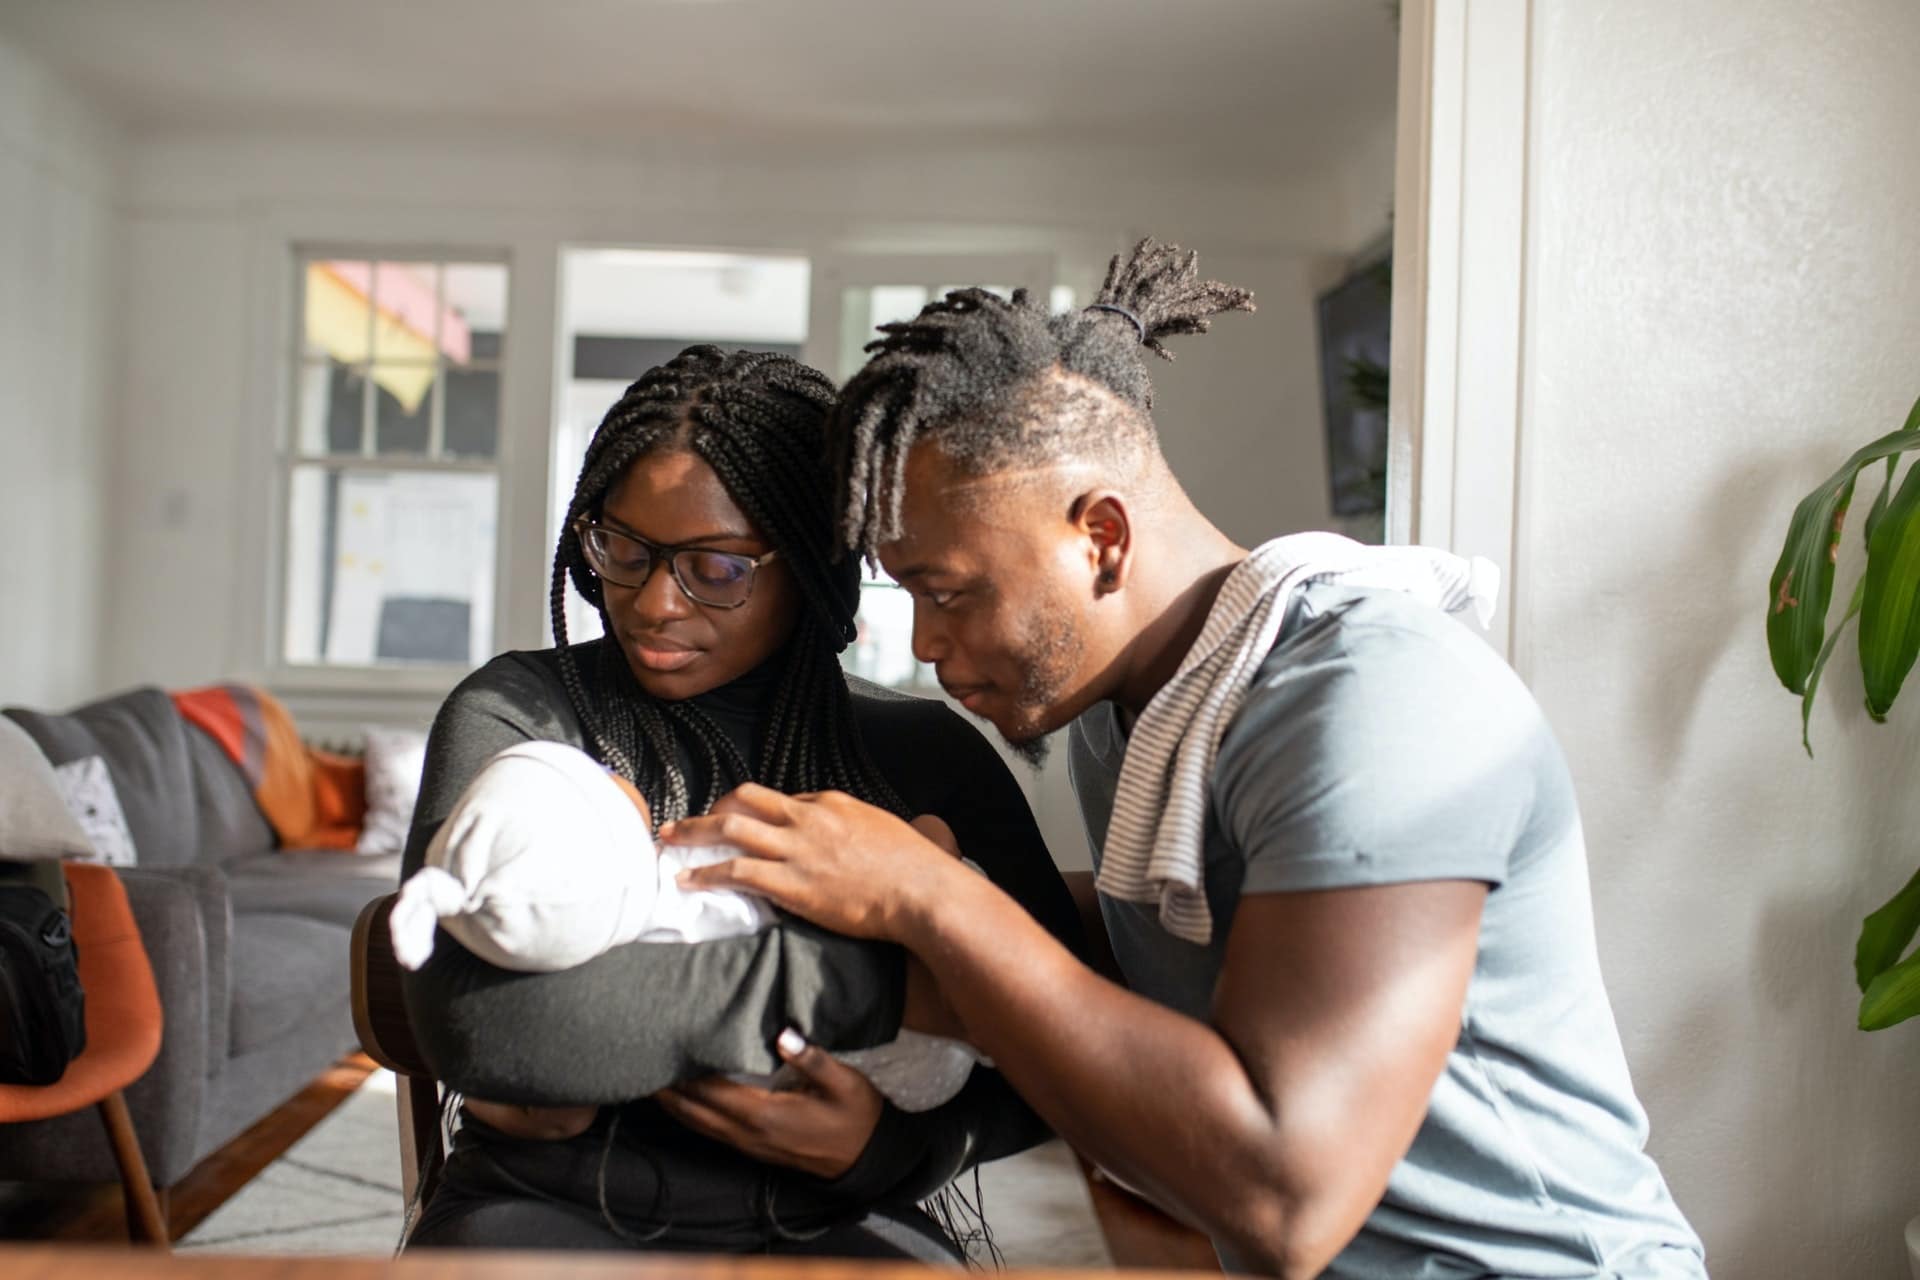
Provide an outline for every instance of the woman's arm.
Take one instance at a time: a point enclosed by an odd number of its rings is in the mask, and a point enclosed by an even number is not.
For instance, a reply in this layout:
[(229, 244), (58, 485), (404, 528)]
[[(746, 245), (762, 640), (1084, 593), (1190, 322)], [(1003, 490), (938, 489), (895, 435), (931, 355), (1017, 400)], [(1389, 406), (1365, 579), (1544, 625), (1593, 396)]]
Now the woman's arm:
[(906, 1113), (887, 1103), (863, 1154), (845, 1174), (826, 1185), (850, 1204), (872, 1204), (882, 1199), (901, 1201), (926, 1199), (974, 1165), (1016, 1154), (1050, 1138), (1051, 1131), (996, 1070), (977, 1066), (962, 1091), (942, 1106), (926, 1112)]
[[(506, 1102), (555, 1105), (625, 1101), (650, 1094), (674, 1081), (717, 1071), (772, 1071), (779, 1064), (771, 1046), (781, 1029), (792, 1026), (813, 1042), (836, 1049), (869, 1047), (896, 1034), (902, 1013), (904, 956), (897, 948), (855, 941), (788, 917), (763, 934), (695, 944), (637, 943), (615, 948), (583, 966), (554, 973), (520, 973), (497, 969), (472, 955), (442, 930), (427, 965), (402, 977), (403, 992), (423, 1055), (440, 1079), (466, 1094)], [(461, 683), (442, 708), (430, 735), (422, 787), (403, 864), (403, 876), (419, 868), (431, 839), (480, 765), (508, 745), (537, 738), (578, 744), (580, 736), (562, 692), (528, 657), (507, 654)]]

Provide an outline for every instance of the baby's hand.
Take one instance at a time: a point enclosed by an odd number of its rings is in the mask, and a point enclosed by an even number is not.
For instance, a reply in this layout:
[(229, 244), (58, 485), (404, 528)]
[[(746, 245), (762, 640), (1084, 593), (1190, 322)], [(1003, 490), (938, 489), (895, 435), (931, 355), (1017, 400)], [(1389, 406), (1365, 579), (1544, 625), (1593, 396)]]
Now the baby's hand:
[(463, 1103), (465, 1109), (480, 1121), (508, 1136), (521, 1139), (544, 1141), (560, 1141), (577, 1136), (591, 1127), (599, 1109), (594, 1106), (555, 1107), (527, 1106), (490, 1102), (469, 1098)]
[(956, 838), (947, 823), (937, 816), (930, 814), (923, 814), (911, 820), (910, 824), (914, 829), (955, 858), (960, 858), (962, 854)]

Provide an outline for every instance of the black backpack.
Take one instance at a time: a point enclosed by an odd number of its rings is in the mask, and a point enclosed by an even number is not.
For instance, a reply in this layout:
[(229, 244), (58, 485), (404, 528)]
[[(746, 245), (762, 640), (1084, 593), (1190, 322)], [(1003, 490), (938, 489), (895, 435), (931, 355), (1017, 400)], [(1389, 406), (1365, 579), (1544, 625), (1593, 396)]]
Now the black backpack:
[(0, 883), (0, 1084), (46, 1085), (57, 1081), (85, 1047), (84, 1000), (69, 916), (42, 889), (24, 884)]

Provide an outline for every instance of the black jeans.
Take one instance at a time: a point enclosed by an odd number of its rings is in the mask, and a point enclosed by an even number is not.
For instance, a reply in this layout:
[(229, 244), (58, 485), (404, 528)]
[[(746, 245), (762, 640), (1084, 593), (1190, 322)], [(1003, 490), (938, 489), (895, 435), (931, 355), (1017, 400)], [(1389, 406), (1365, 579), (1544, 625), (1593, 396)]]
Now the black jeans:
[(728, 1148), (702, 1140), (660, 1142), (642, 1126), (636, 1140), (625, 1127), (615, 1135), (605, 1113), (585, 1135), (561, 1143), (508, 1139), (470, 1117), (464, 1118), (432, 1198), (423, 1208), (406, 1247), (742, 1253), (908, 1259), (951, 1266), (965, 1263), (960, 1251), (930, 1216), (915, 1204), (853, 1205), (837, 1202), (809, 1180), (763, 1167)]

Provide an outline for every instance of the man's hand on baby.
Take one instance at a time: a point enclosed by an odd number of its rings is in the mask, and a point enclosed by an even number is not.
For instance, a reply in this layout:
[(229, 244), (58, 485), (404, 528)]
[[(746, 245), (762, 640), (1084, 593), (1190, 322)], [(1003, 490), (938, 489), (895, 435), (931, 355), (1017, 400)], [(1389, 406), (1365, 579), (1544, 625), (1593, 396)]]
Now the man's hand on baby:
[(487, 1125), (510, 1137), (532, 1140), (559, 1141), (577, 1136), (590, 1128), (598, 1112), (596, 1106), (548, 1107), (499, 1103), (467, 1098), (462, 1104), (466, 1111)]
[(716, 1076), (686, 1083), (653, 1095), (660, 1105), (687, 1127), (729, 1145), (758, 1160), (793, 1168), (829, 1181), (846, 1173), (863, 1153), (883, 1112), (884, 1098), (864, 1076), (790, 1030), (781, 1034), (777, 1047), (780, 1056), (804, 1079), (798, 1088), (770, 1090)]
[(949, 831), (944, 845), (936, 841), (945, 824), (931, 818), (914, 827), (889, 813), (838, 791), (791, 796), (754, 784), (745, 784), (721, 799), (709, 814), (666, 825), (661, 834), (668, 844), (739, 846), (746, 856), (684, 872), (680, 882), (688, 888), (732, 888), (756, 893), (826, 928), (853, 936), (898, 941), (913, 914), (943, 897), (940, 887), (955, 873), (972, 875), (957, 866)]

